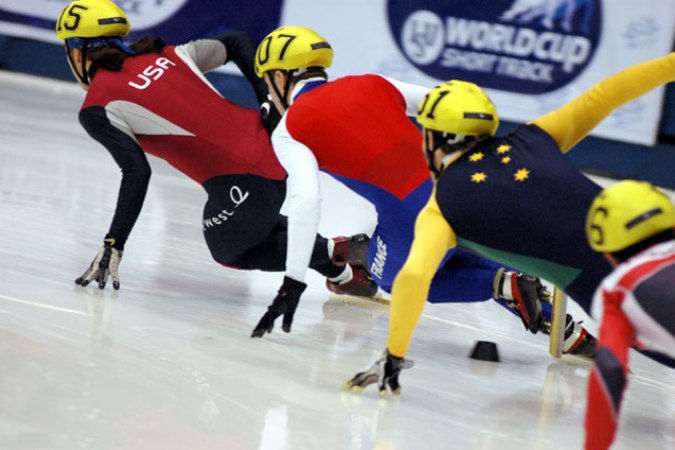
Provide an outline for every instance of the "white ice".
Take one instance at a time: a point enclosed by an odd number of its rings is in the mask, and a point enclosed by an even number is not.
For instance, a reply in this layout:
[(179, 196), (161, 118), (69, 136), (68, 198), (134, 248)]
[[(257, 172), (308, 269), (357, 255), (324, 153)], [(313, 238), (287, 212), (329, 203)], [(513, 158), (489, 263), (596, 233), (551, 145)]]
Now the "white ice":
[[(281, 282), (281, 274), (237, 271), (220, 266), (211, 259), (202, 238), (200, 222), (205, 195), (201, 188), (158, 159), (150, 158), (154, 172), (144, 209), (127, 245), (121, 266), (121, 290), (76, 287), (72, 281), (83, 272), (97, 251), (111, 219), (121, 176), (109, 154), (85, 134), (76, 120), (83, 92), (75, 85), (0, 72), (0, 450), (65, 449), (289, 449), (581, 449), (589, 366), (550, 358), (546, 336), (527, 334), (518, 320), (493, 303), (428, 305), (408, 355), (417, 365), (402, 374), (403, 396), (381, 400), (372, 389), (358, 395), (341, 392), (341, 383), (376, 359), (386, 345), (387, 306), (332, 302), (320, 276), (311, 274), (290, 335), (277, 330), (260, 340), (248, 336)], [(631, 375), (615, 449), (675, 449), (675, 373), (635, 353), (631, 354)], [(327, 177), (324, 181), (324, 212), (321, 231), (329, 236), (371, 230), (374, 222), (372, 209)], [(499, 363), (475, 361), (467, 356), (477, 339), (497, 342), (501, 358)], [(595, 330), (595, 325), (572, 305), (570, 310)]]

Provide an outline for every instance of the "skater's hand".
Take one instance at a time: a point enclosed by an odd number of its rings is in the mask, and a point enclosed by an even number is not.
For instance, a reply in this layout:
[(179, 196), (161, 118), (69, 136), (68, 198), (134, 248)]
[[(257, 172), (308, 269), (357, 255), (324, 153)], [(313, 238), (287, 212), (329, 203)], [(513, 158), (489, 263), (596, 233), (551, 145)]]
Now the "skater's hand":
[(290, 332), (294, 314), (298, 304), (301, 295), (307, 285), (304, 283), (293, 279), (286, 276), (273, 302), (268, 308), (267, 312), (262, 317), (253, 331), (250, 337), (262, 337), (266, 332), (269, 333), (274, 329), (274, 322), (279, 316), (283, 315), (282, 329), (286, 332)]
[(112, 279), (114, 289), (118, 290), (120, 286), (118, 269), (124, 251), (115, 247), (116, 242), (114, 238), (106, 238), (103, 245), (90, 265), (83, 275), (75, 280), (75, 283), (81, 286), (87, 286), (93, 279), (97, 282), (100, 289), (104, 288), (109, 277)]
[(408, 360), (391, 355), (386, 349), (381, 358), (376, 361), (370, 368), (365, 371), (357, 373), (354, 377), (346, 382), (343, 387), (346, 390), (358, 393), (362, 391), (369, 385), (377, 383), (381, 397), (387, 396), (387, 385), (394, 395), (399, 395), (401, 391), (401, 387), (398, 380), (401, 370), (413, 367), (414, 363), (412, 360)]

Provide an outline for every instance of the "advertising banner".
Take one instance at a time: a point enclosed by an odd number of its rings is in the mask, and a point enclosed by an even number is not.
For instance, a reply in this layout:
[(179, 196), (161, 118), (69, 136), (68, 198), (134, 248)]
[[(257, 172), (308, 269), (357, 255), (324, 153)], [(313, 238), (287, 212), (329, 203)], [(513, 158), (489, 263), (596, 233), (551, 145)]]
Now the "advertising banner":
[[(133, 31), (129, 37), (132, 41), (145, 35), (162, 38), (173, 44), (183, 43), (193, 39), (214, 36), (229, 31), (247, 31), (257, 44), (269, 31), (279, 26), (279, 20), (282, 4), (281, 0), (114, 0), (128, 15)], [(47, 42), (59, 43), (54, 32), (56, 20), (70, 0), (0, 0), (0, 34), (40, 40)], [(239, 72), (234, 66), (232, 72)]]
[[(350, 74), (377, 72), (397, 79), (430, 87), (450, 79), (471, 80), (486, 89), (504, 120), (519, 122), (531, 121), (571, 100), (602, 79), (628, 66), (664, 55), (672, 50), (675, 33), (675, 0), (414, 0), (348, 0), (332, 1), (306, 0), (221, 0), (118, 0), (118, 4), (128, 13), (134, 32), (130, 39), (145, 35), (162, 36), (172, 44), (233, 30), (245, 30), (257, 41), (281, 24), (310, 26), (327, 38), (335, 50), (334, 66), (329, 71), (332, 78)], [(656, 141), (664, 89), (658, 89), (618, 110), (594, 131), (595, 136), (648, 145)], [(69, 2), (65, 0), (0, 0), (0, 33), (57, 43), (53, 30), (56, 17)]]
[[(531, 121), (571, 100), (599, 81), (628, 66), (672, 52), (675, 29), (675, 0), (471, 0), (368, 0), (344, 0), (328, 4), (311, 0), (285, 0), (282, 23), (311, 26), (330, 41), (336, 52), (331, 76), (368, 72), (378, 72), (401, 80), (431, 87), (449, 79), (471, 80), (486, 89), (503, 119), (519, 122)], [(664, 90), (658, 89), (618, 110), (594, 131), (594, 135), (633, 143), (654, 144), (657, 134)]]

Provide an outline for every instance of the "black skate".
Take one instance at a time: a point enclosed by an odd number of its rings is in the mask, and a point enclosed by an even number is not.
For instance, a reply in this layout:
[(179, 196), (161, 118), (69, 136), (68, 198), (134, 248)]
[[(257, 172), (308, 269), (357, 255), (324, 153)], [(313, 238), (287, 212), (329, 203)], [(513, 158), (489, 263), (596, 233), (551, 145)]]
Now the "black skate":
[(343, 265), (347, 264), (358, 265), (363, 267), (367, 267), (368, 257), (368, 248), (370, 240), (368, 234), (357, 234), (349, 237), (343, 236), (336, 237), (332, 239), (334, 245), (332, 255), (332, 261), (337, 265)]
[(364, 297), (375, 297), (378, 290), (378, 286), (375, 282), (370, 274), (363, 266), (350, 264), (351, 265), (353, 274), (351, 279), (347, 281), (339, 283), (335, 283), (327, 279), (326, 281), (326, 285), (329, 291), (339, 295), (348, 295)]
[(526, 329), (536, 334), (543, 322), (541, 301), (545, 301), (550, 302), (550, 294), (543, 285), (539, 278), (526, 274), (509, 271), (501, 271), (496, 292), (497, 297), (504, 300), (507, 304), (521, 319)]

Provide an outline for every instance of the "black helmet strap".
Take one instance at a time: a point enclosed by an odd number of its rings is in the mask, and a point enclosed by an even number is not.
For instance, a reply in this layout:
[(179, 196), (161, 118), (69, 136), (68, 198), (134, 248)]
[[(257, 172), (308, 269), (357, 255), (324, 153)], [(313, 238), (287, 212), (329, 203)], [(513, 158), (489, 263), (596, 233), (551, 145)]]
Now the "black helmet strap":
[[(86, 55), (88, 48), (88, 41), (86, 38), (81, 50), (82, 55), (81, 68), (81, 74), (76, 71), (75, 70), (75, 74), (80, 82), (88, 87), (90, 83), (90, 78), (87, 71), (86, 66)], [(76, 63), (71, 55), (71, 48), (66, 41), (66, 51), (68, 59), (70, 63), (71, 67), (76, 68)]]
[[(437, 132), (428, 133), (424, 132), (425, 146), (425, 157), (427, 164), (428, 169), (429, 169), (433, 176), (434, 180), (437, 180), (440, 176), (441, 170), (435, 166), (434, 161), (434, 153), (442, 147), (444, 142), (437, 139), (433, 139), (437, 142), (432, 143), (431, 138), (432, 134), (435, 138), (436, 136)], [(439, 146), (438, 142), (442, 142)]]
[(263, 76), (269, 76), (269, 81), (283, 108), (287, 110), (289, 105), (287, 97), (289, 93), (289, 89), (291, 81), (291, 77), (289, 71), (283, 71), (287, 74), (286, 81), (284, 87), (283, 94), (279, 89), (274, 81), (274, 71), (282, 69), (276, 69), (264, 73)]
[[(442, 132), (434, 130), (430, 130), (431, 134), (425, 132), (425, 156), (429, 170), (433, 173), (434, 179), (438, 179), (444, 167), (437, 168), (434, 163), (434, 156), (436, 151), (441, 150), (448, 155), (454, 152), (463, 152), (473, 147), (474, 143), (488, 136), (489, 135), (479, 136), (462, 136), (455, 134)], [(429, 137), (433, 135), (433, 145)]]

